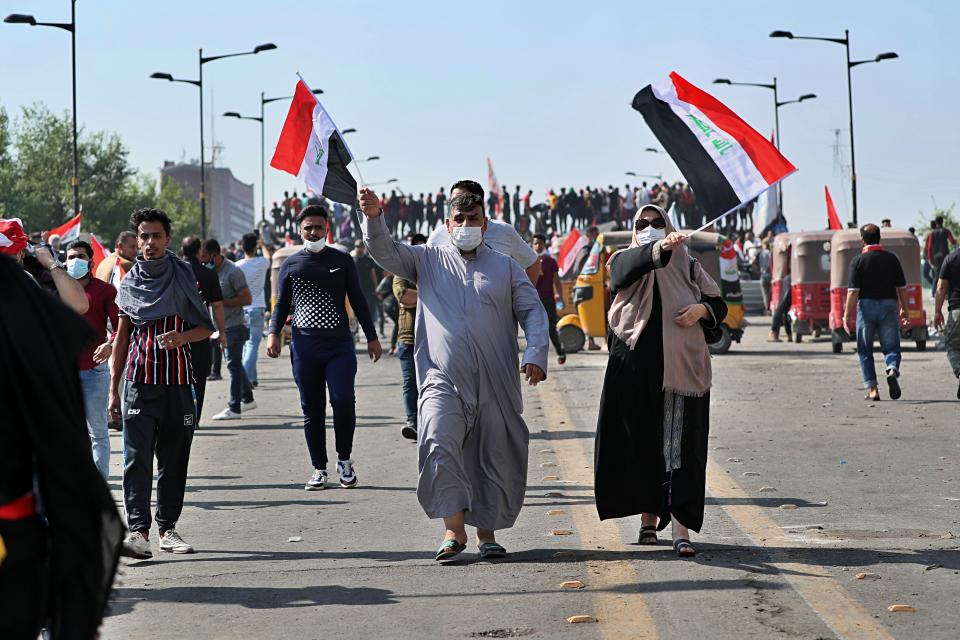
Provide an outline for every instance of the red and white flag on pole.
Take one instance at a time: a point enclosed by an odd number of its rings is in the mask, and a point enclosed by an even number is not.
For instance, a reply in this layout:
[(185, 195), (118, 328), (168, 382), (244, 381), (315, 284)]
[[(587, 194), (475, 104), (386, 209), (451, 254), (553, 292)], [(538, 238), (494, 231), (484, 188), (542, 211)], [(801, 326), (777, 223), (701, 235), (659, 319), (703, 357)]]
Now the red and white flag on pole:
[(333, 201), (352, 206), (357, 196), (357, 183), (346, 167), (354, 158), (335, 123), (301, 77), (296, 86), (295, 93), (271, 162), (271, 166), (296, 176), (305, 182), (309, 188)]
[(94, 272), (101, 261), (107, 257), (108, 253), (105, 248), (100, 242), (94, 234), (91, 234), (90, 239), (90, 244), (93, 250), (92, 263), (91, 268), (88, 270), (92, 273)]
[(82, 212), (76, 215), (69, 221), (47, 232), (47, 239), (54, 235), (58, 235), (61, 240), (61, 246), (64, 247), (70, 242), (79, 238), (81, 227)]
[(698, 202), (707, 214), (708, 226), (720, 218), (752, 200), (794, 172), (796, 168), (777, 149), (773, 144), (717, 99), (688, 82), (673, 71), (666, 80), (645, 87), (636, 94), (632, 103), (633, 108), (641, 113), (651, 130), (677, 165), (695, 193)]
[(110, 275), (109, 282), (114, 288), (119, 289), (120, 284), (126, 273), (121, 264), (121, 259), (119, 255), (115, 258), (115, 263)]
[(497, 218), (502, 218), (503, 200), (502, 190), (498, 182), (493, 169), (491, 159), (487, 156), (488, 178), (488, 185), (490, 192), (496, 196), (497, 200), (496, 208)]
[(564, 240), (560, 248), (557, 259), (559, 266), (560, 275), (564, 276), (574, 267), (577, 255), (581, 249), (587, 245), (587, 239), (574, 227)]
[(831, 195), (827, 186), (825, 185), (824, 189), (825, 193), (829, 230), (841, 230), (844, 228), (835, 208)]

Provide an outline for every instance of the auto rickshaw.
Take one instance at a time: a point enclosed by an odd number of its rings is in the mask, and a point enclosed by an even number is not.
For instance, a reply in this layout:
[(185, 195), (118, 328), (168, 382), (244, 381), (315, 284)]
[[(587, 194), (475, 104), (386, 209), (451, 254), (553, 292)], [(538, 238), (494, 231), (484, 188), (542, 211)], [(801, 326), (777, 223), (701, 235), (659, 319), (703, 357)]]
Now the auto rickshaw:
[[(572, 288), (564, 287), (565, 301), (564, 314), (557, 323), (558, 335), (566, 353), (574, 353), (582, 349), (588, 337), (605, 337), (607, 330), (606, 312), (607, 308), (606, 277), (606, 252), (604, 248), (608, 234), (601, 234), (591, 248), (589, 256), (573, 284)], [(570, 300), (566, 299), (566, 291), (570, 291)]]
[[(561, 342), (568, 353), (573, 353), (582, 349), (587, 336), (602, 337), (606, 335), (607, 329), (606, 311), (608, 306), (607, 294), (605, 288), (606, 268), (602, 245), (614, 250), (628, 247), (633, 237), (633, 231), (611, 231), (600, 235), (573, 288), (573, 301), (576, 312), (562, 317), (557, 324)], [(728, 307), (728, 314), (721, 326), (722, 339), (709, 347), (712, 354), (727, 353), (733, 341), (739, 342), (742, 337), (745, 324), (742, 299), (735, 259), (732, 268), (733, 280), (721, 278), (720, 247), (728, 240), (719, 234), (708, 232), (698, 232), (693, 234), (688, 244), (689, 253), (701, 262), (702, 266), (721, 288), (721, 293)]]
[(800, 232), (792, 234), (792, 255), (790, 261), (790, 270), (792, 282), (792, 306), (790, 312), (793, 322), (793, 335), (795, 342), (800, 343), (804, 335), (813, 335), (817, 337), (830, 329), (830, 272), (831, 240), (836, 231), (824, 231)]
[(791, 263), (791, 241), (794, 233), (782, 233), (775, 236), (771, 253), (771, 278), (770, 313), (775, 312), (782, 295), (783, 278), (790, 273)]
[[(929, 337), (926, 312), (923, 307), (923, 293), (921, 281), (921, 252), (919, 242), (915, 236), (907, 231), (881, 228), (881, 243), (884, 249), (896, 254), (902, 265), (907, 285), (908, 299), (908, 323), (900, 326), (902, 338), (915, 341), (917, 351), (924, 351)], [(855, 336), (849, 335), (843, 327), (843, 313), (847, 298), (851, 260), (862, 251), (863, 245), (859, 230), (848, 229), (835, 232), (831, 245), (830, 300), (831, 304), (829, 321), (832, 334), (832, 348), (834, 353), (842, 353), (844, 341), (855, 340)]]

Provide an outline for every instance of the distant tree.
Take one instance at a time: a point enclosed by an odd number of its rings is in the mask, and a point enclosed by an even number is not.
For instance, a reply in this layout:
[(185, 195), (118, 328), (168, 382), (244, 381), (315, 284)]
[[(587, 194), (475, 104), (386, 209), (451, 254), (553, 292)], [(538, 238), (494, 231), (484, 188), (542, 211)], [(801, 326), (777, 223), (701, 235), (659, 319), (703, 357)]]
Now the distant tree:
[[(63, 223), (72, 215), (72, 123), (68, 113), (58, 115), (40, 103), (22, 107), (19, 118), (11, 122), (5, 110), (0, 107), (0, 217), (20, 217), (28, 231), (43, 231)], [(164, 209), (173, 217), (177, 236), (199, 231), (199, 204), (178, 185), (165, 180), (160, 184), (137, 171), (129, 162), (129, 152), (117, 134), (103, 131), (90, 133), (81, 128), (79, 132), (78, 153), (81, 203), (84, 215), (83, 229), (111, 242), (120, 231), (127, 228), (130, 213), (134, 208), (150, 206)]]
[(930, 231), (931, 223), (937, 216), (942, 216), (944, 220), (944, 227), (950, 230), (954, 236), (960, 238), (960, 223), (954, 215), (955, 203), (947, 207), (939, 207), (934, 200), (932, 210), (928, 215), (920, 210), (921, 224), (917, 228), (917, 232), (918, 236), (924, 236)]

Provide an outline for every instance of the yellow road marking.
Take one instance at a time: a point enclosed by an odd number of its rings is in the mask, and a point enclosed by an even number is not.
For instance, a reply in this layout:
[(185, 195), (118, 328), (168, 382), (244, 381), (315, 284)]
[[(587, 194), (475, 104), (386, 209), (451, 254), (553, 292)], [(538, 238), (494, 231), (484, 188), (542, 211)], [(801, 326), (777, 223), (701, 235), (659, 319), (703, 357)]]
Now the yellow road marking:
[[(598, 619), (600, 636), (608, 639), (639, 638), (657, 640), (659, 636), (649, 608), (640, 593), (616, 593), (616, 589), (640, 582), (631, 560), (600, 562), (591, 560), (585, 563), (591, 572), (584, 579), (593, 604), (592, 615)], [(626, 551), (616, 521), (601, 522), (598, 518), (593, 503), (571, 505), (570, 510), (581, 548), (587, 551), (594, 551), (599, 547), (609, 551)], [(593, 486), (593, 459), (579, 437), (550, 441), (561, 470), (561, 479), (574, 481), (578, 484)], [(565, 406), (564, 399), (554, 386), (541, 384), (537, 388), (548, 424), (558, 425), (562, 422), (569, 426), (575, 424)]]
[[(783, 576), (821, 619), (841, 638), (867, 638), (881, 640), (894, 640), (888, 630), (857, 602), (825, 568), (796, 562), (773, 562)], [(745, 503), (725, 505), (723, 509), (728, 513), (738, 526), (757, 546), (772, 549), (793, 547), (795, 543), (786, 538), (782, 529), (757, 506)], [(715, 498), (736, 499), (746, 499), (750, 497), (722, 467), (711, 456), (708, 460), (707, 475), (707, 488)]]

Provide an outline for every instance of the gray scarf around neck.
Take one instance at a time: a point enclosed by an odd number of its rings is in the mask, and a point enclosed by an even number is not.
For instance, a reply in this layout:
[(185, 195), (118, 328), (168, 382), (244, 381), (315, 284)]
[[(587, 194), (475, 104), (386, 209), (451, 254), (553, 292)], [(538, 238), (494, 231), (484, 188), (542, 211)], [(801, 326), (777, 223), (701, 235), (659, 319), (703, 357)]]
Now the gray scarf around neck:
[(178, 315), (187, 323), (195, 327), (200, 326), (213, 330), (213, 324), (197, 290), (196, 279), (189, 264), (180, 260), (169, 249), (161, 259), (148, 260), (138, 256), (134, 265), (121, 282), (116, 298), (117, 307), (137, 325), (147, 324), (171, 315)]

